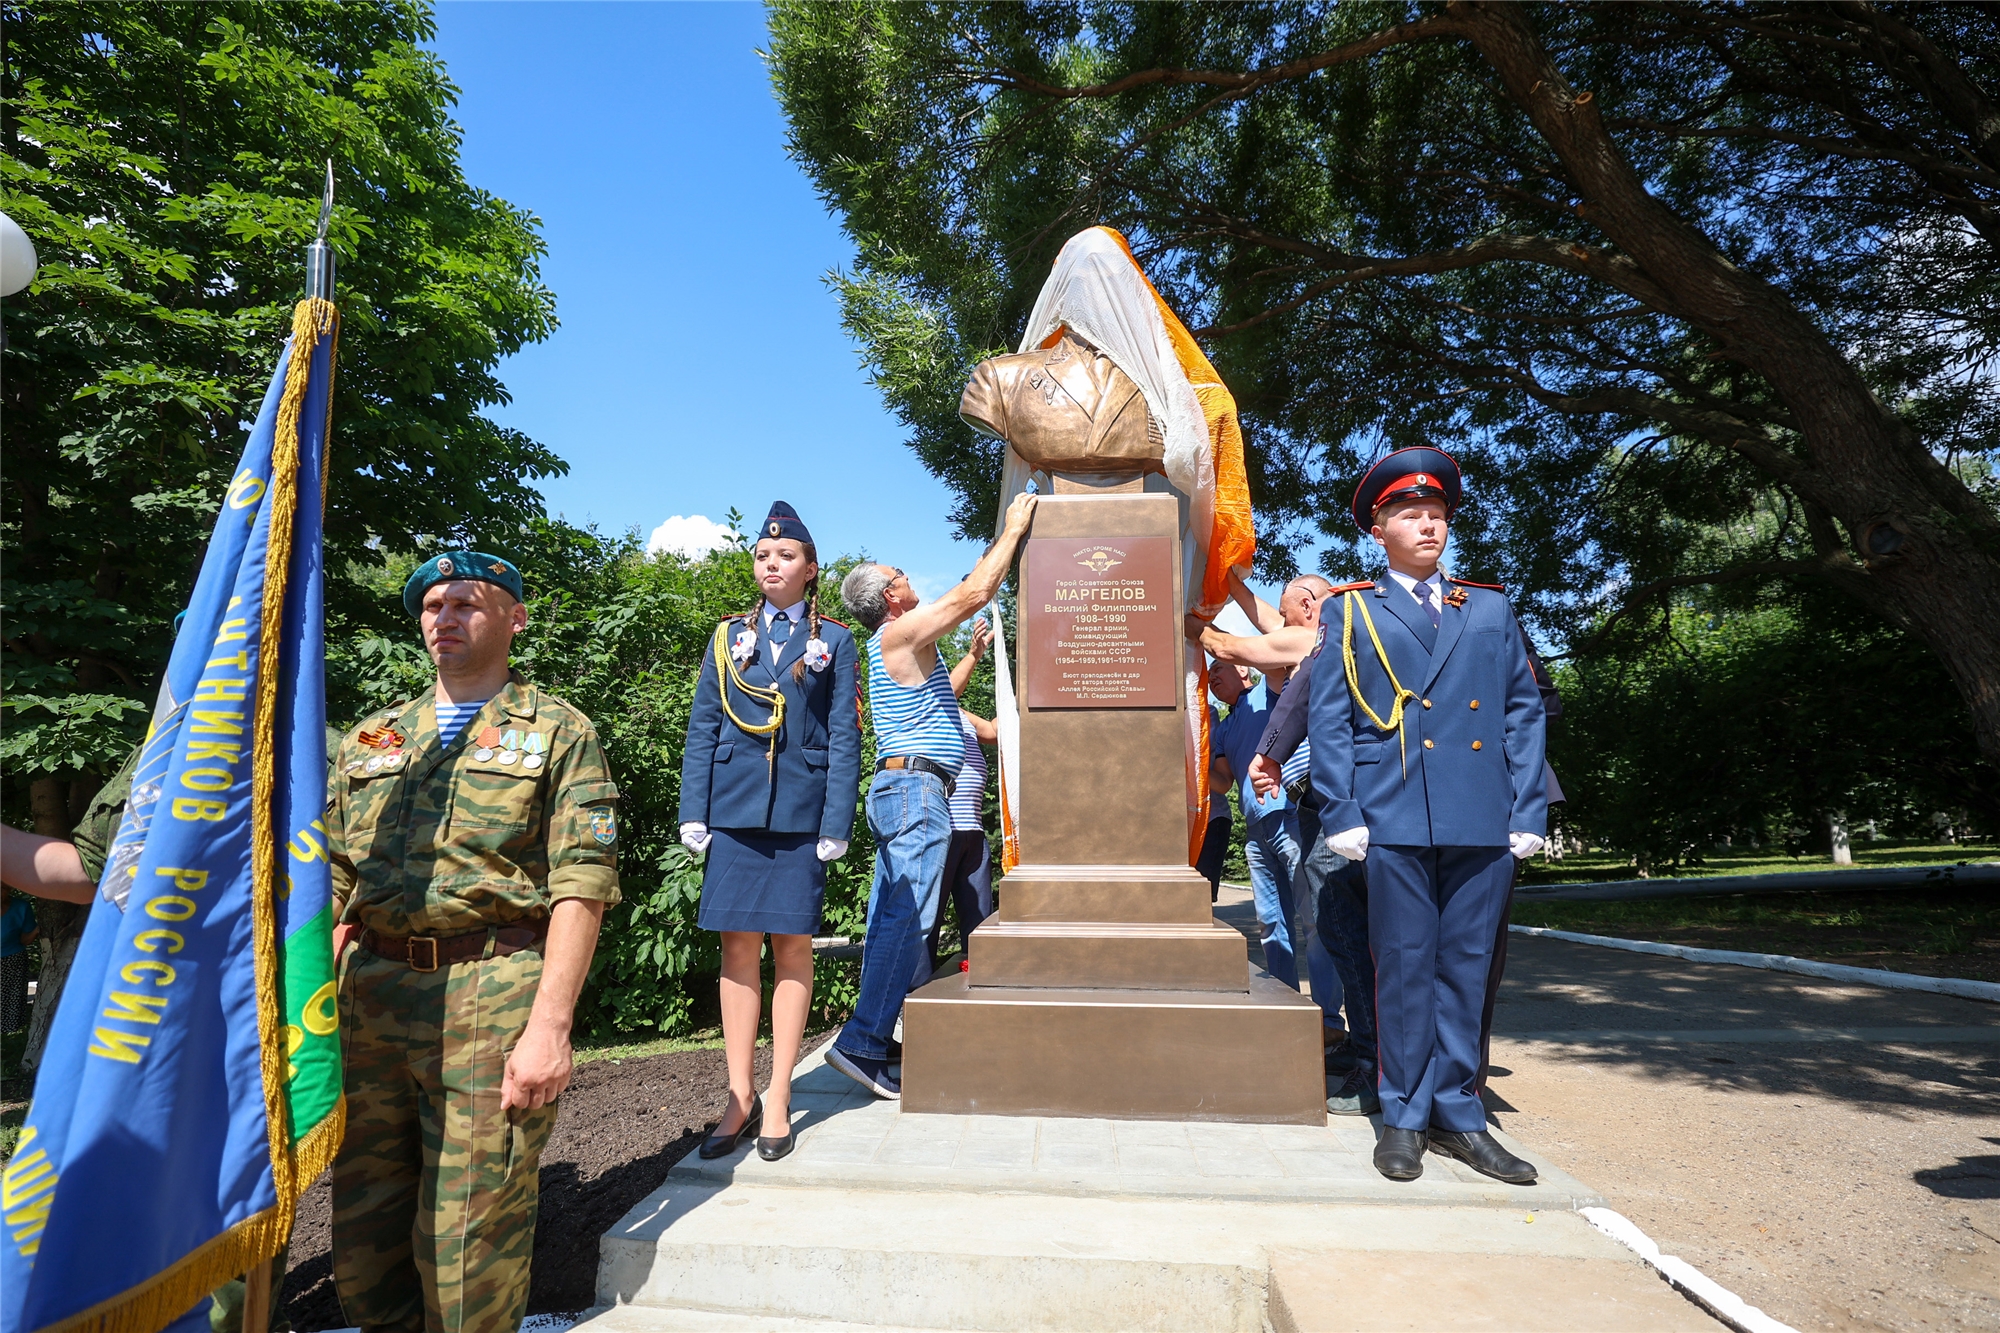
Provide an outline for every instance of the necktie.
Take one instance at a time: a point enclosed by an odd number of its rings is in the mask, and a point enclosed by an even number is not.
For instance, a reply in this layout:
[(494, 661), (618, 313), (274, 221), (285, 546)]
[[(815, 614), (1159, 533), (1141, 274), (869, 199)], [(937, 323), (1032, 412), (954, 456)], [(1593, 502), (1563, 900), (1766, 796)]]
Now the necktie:
[(768, 629), (768, 634), (773, 646), (773, 662), (780, 656), (789, 639), (792, 628), (788, 615), (782, 611), (774, 613)]
[(1420, 582), (1415, 585), (1415, 592), (1433, 628), (1439, 627), (1441, 622), (1440, 608), (1432, 598), (1432, 586), (1427, 582)]

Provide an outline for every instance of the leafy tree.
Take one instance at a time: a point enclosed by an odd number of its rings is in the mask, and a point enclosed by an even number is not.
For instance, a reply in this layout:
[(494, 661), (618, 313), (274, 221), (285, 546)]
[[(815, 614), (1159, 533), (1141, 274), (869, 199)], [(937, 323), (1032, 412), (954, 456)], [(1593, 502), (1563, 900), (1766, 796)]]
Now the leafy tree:
[(1246, 421), (1265, 575), (1290, 574), (1301, 539), (1334, 539), (1322, 567), (1339, 576), (1361, 571), (1344, 506), (1366, 461), (1387, 446), (1443, 442), (1465, 461), (1474, 499), (1455, 532), (1458, 568), (1509, 582), (1529, 616), (1561, 640), (1631, 607), (1659, 619), (1677, 588), (1786, 581), (1838, 589), (1936, 654), (1965, 705), (1987, 761), (2000, 761), (2000, 402), (1991, 390), (2000, 326), (2000, 28), (1989, 5), (1731, 3), (1683, 0), (1637, 5), (1422, 4), (1317, 0), (1230, 6), (1118, 3), (774, 3), (770, 62), (797, 156), (857, 243), (855, 270), (835, 278), (848, 321), (921, 458), (961, 495), (960, 526), (984, 532), (994, 503), (1000, 456), (953, 417), (971, 362), (1012, 343), (1063, 239), (1094, 222), (1118, 226), (1231, 384)]
[[(423, 43), (434, 29), (420, 3), (124, 4), (8, 0), (0, 122), (0, 206), (33, 237), (43, 263), (37, 282), (5, 308), (5, 477), (0, 506), (0, 552), (6, 563), (4, 656), (6, 802), (16, 811), (29, 793), (35, 827), (59, 835), (142, 726), (179, 611), (289, 325), (330, 157), (338, 187), (332, 222), (342, 315), (326, 533), (332, 570), (539, 515), (532, 480), (564, 470), (548, 449), (482, 415), (507, 395), (494, 373), (501, 358), (554, 328), (553, 299), (537, 277), (542, 248), (534, 218), (468, 183), (459, 171), (453, 88)], [(348, 580), (328, 587), (336, 628), (382, 613)]]
[(1659, 632), (1557, 666), (1565, 713), (1551, 730), (1550, 757), (1569, 799), (1556, 809), (1566, 830), (1628, 853), (1647, 871), (1697, 861), (1719, 842), (1748, 840), (1825, 853), (1832, 824), (1874, 822), (1882, 832), (1903, 836), (1935, 834), (1934, 816), (1955, 811), (1954, 824), (2000, 828), (2000, 788), (1971, 741), (1969, 721), (1934, 657), (1912, 650), (1906, 636), (1822, 588), (1749, 603), (1713, 592), (1681, 595)]

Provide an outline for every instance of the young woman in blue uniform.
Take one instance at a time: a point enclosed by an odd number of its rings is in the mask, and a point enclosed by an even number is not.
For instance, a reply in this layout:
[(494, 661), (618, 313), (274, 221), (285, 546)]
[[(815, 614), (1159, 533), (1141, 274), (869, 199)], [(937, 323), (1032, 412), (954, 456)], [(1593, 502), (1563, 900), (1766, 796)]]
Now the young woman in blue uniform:
[[(759, 1155), (774, 1161), (790, 1152), (790, 1072), (798, 1055), (810, 1002), (813, 967), (811, 939), (821, 917), (827, 864), (845, 854), (856, 810), (861, 752), (854, 638), (844, 626), (818, 613), (819, 565), (811, 536), (790, 505), (775, 501), (752, 551), (760, 598), (748, 613), (721, 622), (702, 665), (684, 752), (680, 813), (682, 842), (707, 857), (698, 922), (722, 935), (721, 1005), (731, 1096), (723, 1118), (699, 1151), (704, 1159), (726, 1155), (767, 1124), (778, 1132), (756, 1138)], [(753, 1088), (753, 1052), (761, 1015), (761, 952), (768, 934), (777, 978), (772, 1001), (773, 1069), (766, 1105)]]

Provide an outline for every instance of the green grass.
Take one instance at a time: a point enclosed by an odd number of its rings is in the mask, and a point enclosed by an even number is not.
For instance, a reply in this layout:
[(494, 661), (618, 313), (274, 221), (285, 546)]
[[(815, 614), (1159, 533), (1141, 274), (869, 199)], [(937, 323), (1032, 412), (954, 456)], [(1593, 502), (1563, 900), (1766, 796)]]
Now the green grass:
[[(1766, 846), (1706, 853), (1699, 864), (1683, 866), (1671, 871), (1656, 871), (1652, 878), (1693, 878), (1815, 871), (1839, 869), (1825, 855), (1790, 856)], [(1942, 865), (1989, 860), (2000, 855), (2000, 844), (1921, 844), (1887, 839), (1872, 843), (1858, 843), (1853, 846), (1854, 868)], [(1559, 863), (1538, 855), (1523, 866), (1522, 884), (1586, 883), (1640, 878), (1631, 857), (1616, 853), (1601, 851), (1569, 854)]]
[(719, 1049), (724, 1045), (719, 1027), (701, 1030), (684, 1037), (666, 1037), (631, 1043), (575, 1046), (572, 1060), (577, 1064), (606, 1060), (618, 1062), (689, 1050)]
[[(608, 1060), (620, 1062), (683, 1051), (721, 1049), (725, 1045), (720, 1028), (706, 1028), (684, 1037), (668, 1037), (623, 1044), (584, 1045), (573, 1048), (573, 1062), (579, 1064)], [(763, 1027), (757, 1044), (760, 1048), (770, 1045), (768, 997)], [(827, 1027), (814, 1027), (809, 1023), (804, 1038), (807, 1046), (831, 1028)]]
[(1775, 953), (1977, 979), (2000, 979), (2000, 888), (1970, 886), (1934, 889), (1740, 894), (1605, 903), (1516, 900), (1509, 919), (1515, 924), (1593, 934), (1744, 951)]

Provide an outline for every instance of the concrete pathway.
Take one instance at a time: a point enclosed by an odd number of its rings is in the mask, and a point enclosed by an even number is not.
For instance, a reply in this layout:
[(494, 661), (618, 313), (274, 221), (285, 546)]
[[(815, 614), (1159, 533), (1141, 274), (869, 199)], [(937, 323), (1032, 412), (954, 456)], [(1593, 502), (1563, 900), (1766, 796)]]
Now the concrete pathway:
[(1516, 935), (1498, 1009), (1489, 1102), (1497, 1122), (1585, 1178), (1659, 1244), (1770, 1314), (1800, 1329), (2000, 1329), (2000, 1077), (2000, 1005), (1728, 966), (1710, 965)]

